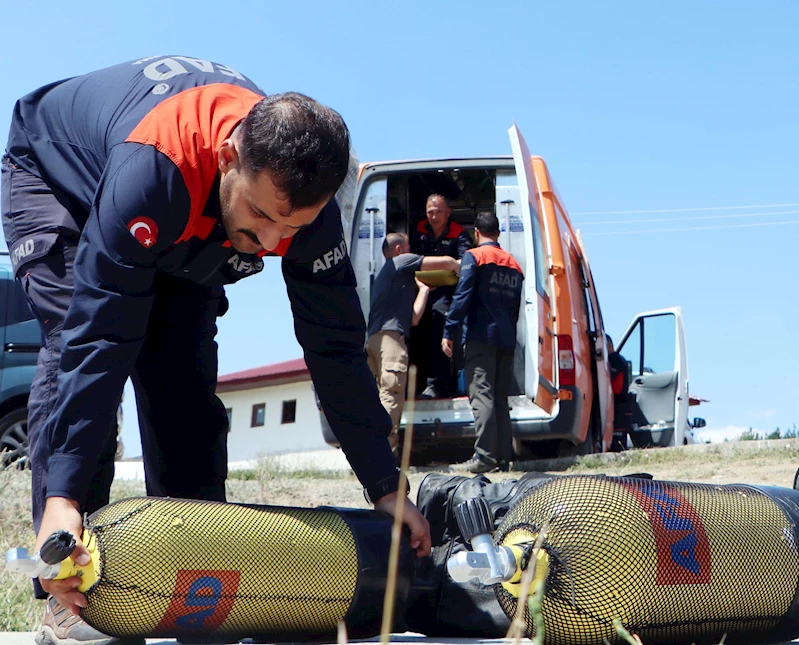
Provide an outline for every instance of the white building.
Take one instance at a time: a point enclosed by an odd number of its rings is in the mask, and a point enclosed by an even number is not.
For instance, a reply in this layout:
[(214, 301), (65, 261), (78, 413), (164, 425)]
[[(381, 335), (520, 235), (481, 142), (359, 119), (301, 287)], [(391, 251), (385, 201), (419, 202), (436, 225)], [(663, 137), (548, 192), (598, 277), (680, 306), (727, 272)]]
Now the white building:
[(219, 377), (216, 393), (224, 403), (231, 421), (228, 442), (229, 462), (253, 459), (262, 454), (307, 451), (329, 448), (323, 438), (317, 406), (308, 369), (302, 358), (224, 375)]

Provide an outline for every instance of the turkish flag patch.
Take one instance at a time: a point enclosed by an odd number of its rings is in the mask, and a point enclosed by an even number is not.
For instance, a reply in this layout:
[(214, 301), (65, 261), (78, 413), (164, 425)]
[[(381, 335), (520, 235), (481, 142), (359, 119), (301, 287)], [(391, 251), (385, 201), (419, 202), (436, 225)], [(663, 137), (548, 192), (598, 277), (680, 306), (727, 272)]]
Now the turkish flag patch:
[(128, 229), (135, 239), (144, 247), (149, 248), (155, 245), (158, 237), (158, 227), (154, 220), (145, 216), (140, 216), (135, 218), (128, 223)]

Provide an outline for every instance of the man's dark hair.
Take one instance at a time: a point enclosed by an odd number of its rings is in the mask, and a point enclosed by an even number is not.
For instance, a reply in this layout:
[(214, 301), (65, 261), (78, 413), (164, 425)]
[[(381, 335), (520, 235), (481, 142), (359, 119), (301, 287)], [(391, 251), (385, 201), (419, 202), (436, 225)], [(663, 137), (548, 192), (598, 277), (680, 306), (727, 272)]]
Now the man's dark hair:
[(387, 234), (383, 241), (382, 250), (384, 257), (388, 258), (389, 250), (394, 248), (398, 244), (402, 244), (408, 240), (408, 236), (403, 233), (392, 232), (392, 233)]
[(239, 152), (245, 170), (254, 174), (264, 170), (268, 171), (277, 188), (295, 209), (313, 206), (331, 198), (341, 185), (347, 174), (350, 150), (350, 139), (348, 129), (341, 116), (335, 111), (302, 94), (291, 92), (266, 97), (254, 106), (240, 125)]
[(493, 212), (479, 212), (475, 219), (474, 227), (483, 235), (492, 238), (498, 237), (500, 232), (498, 219)]

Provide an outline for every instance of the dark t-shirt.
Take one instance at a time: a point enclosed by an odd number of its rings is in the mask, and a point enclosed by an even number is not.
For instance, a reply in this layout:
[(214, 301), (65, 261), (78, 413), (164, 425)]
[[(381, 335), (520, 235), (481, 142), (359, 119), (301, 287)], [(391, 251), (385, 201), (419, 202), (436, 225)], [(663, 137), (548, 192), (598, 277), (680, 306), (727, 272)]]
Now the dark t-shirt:
[(412, 324), (413, 303), (416, 297), (415, 274), (421, 267), (423, 257), (412, 253), (406, 253), (388, 259), (377, 276), (372, 287), (368, 328), (367, 335), (371, 335), (380, 331), (398, 331), (406, 337), (410, 336)]

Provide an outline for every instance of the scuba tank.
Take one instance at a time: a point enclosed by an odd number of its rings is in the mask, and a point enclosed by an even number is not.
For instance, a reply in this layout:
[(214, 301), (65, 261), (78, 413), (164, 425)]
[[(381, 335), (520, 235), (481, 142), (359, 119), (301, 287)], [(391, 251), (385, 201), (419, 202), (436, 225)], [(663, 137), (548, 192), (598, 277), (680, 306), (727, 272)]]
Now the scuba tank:
[[(63, 578), (81, 574), (88, 606), (81, 611), (82, 619), (105, 634), (121, 637), (185, 637), (193, 635), (229, 640), (247, 637), (266, 637), (273, 640), (335, 639), (339, 622), (343, 620), (351, 637), (366, 638), (380, 634), (393, 520), (380, 512), (354, 509), (277, 507), (163, 498), (131, 498), (105, 506), (87, 519), (82, 539), (92, 556), (92, 564), (79, 568), (68, 556), (75, 543), (70, 533), (55, 534), (41, 550), (41, 564), (22, 549), (12, 549), (6, 556), (8, 568), (34, 575)], [(401, 540), (395, 603), (397, 614), (402, 615), (415, 561), (407, 539)]]
[[(533, 580), (543, 581), (542, 617), (545, 643), (552, 645), (618, 643), (623, 642), (613, 625), (614, 618), (648, 645), (667, 643), (718, 643), (725, 634), (727, 642), (771, 642), (791, 640), (799, 636), (799, 557), (797, 533), (799, 518), (799, 492), (787, 488), (729, 485), (722, 486), (658, 481), (633, 477), (578, 476), (540, 477), (515, 498), (495, 531), (484, 497), (462, 503), (458, 520), (463, 536), (472, 543), (473, 551), (460, 553), (448, 560), (449, 573), (455, 581), (480, 580), (494, 587), (498, 602), (509, 618), (516, 616), (523, 570), (534, 566)], [(527, 604), (522, 613), (528, 636), (536, 636), (536, 622)], [(541, 537), (541, 548), (535, 552), (535, 542)]]

